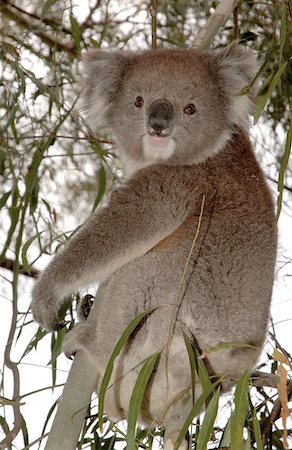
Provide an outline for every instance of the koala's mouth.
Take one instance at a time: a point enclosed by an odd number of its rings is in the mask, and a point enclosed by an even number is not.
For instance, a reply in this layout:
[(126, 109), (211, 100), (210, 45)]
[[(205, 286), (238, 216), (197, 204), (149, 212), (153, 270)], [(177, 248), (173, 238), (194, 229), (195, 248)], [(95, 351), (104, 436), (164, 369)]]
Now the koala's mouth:
[(175, 150), (175, 142), (171, 136), (164, 136), (166, 137), (158, 136), (152, 136), (146, 133), (143, 138), (143, 149), (144, 157), (149, 161), (158, 161), (165, 160), (171, 157)]
[(148, 141), (151, 145), (161, 147), (167, 146), (169, 144), (170, 138), (169, 136), (165, 137), (158, 136), (154, 135), (151, 135), (147, 136)]

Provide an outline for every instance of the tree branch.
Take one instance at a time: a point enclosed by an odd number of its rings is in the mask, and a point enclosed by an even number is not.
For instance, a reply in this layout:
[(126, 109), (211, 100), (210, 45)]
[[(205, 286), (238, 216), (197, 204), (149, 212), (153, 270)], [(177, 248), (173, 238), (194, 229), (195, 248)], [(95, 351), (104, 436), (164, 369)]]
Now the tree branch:
[[(277, 399), (270, 414), (266, 419), (261, 426), (261, 434), (263, 445), (265, 444), (266, 438), (266, 437), (269, 433), (275, 421), (279, 419), (281, 416), (281, 410), (282, 406), (281, 401), (280, 399)], [(287, 383), (287, 389), (288, 401), (290, 401), (292, 396), (292, 383), (291, 381)]]
[(1, 13), (5, 15), (9, 19), (14, 21), (20, 26), (26, 30), (29, 30), (42, 40), (41, 41), (50, 47), (58, 51), (63, 51), (75, 57), (77, 54), (75, 45), (72, 41), (66, 45), (54, 39), (42, 31), (40, 31), (34, 27), (32, 23), (23, 17), (22, 15), (15, 12), (7, 2), (6, 4), (2, 5)]
[[(78, 351), (75, 357), (66, 383), (62, 395), (45, 448), (45, 450), (55, 450), (61, 448), (64, 450), (74, 450), (77, 446), (78, 439), (91, 397), (92, 393), (97, 386), (97, 381), (98, 375), (96, 363), (85, 351)], [(94, 308), (90, 311), (90, 315), (93, 316), (93, 320), (97, 320), (98, 308)]]
[(237, 3), (237, 0), (222, 0), (217, 6), (214, 12), (210, 16), (203, 27), (199, 31), (196, 37), (192, 46), (193, 48), (197, 48), (203, 50), (209, 48), (212, 42), (218, 31), (228, 19)]
[[(31, 267), (30, 272), (26, 271), (23, 266), (20, 265), (19, 267), (19, 271), (21, 275), (27, 275), (25, 276), (36, 278), (39, 273), (40, 272), (36, 269), (32, 268)], [(1, 261), (0, 267), (12, 271), (14, 271), (15, 263), (15, 261), (11, 259), (7, 258), (4, 258), (3, 261)]]
[(72, 34), (71, 30), (65, 27), (62, 23), (57, 21), (53, 19), (49, 19), (45, 17), (41, 18), (35, 14), (31, 13), (28, 12), (22, 9), (18, 6), (6, 0), (2, 0), (2, 2), (19, 12), (20, 14), (25, 15), (40, 22), (50, 26), (54, 29), (57, 27), (59, 30), (63, 32), (72, 36)]

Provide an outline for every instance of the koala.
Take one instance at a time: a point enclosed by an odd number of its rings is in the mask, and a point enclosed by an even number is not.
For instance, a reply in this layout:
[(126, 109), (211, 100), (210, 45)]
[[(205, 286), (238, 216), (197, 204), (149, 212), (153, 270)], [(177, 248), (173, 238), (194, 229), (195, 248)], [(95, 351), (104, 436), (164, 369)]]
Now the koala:
[[(273, 200), (262, 171), (256, 160), (248, 134), (249, 114), (256, 88), (252, 82), (248, 96), (239, 92), (253, 80), (258, 69), (254, 54), (236, 43), (216, 51), (200, 51), (193, 49), (166, 49), (131, 52), (97, 49), (90, 51), (83, 62), (85, 70), (82, 107), (91, 129), (110, 132), (115, 142), (125, 171), (125, 181), (112, 192), (106, 205), (98, 208), (48, 265), (33, 288), (31, 309), (35, 320), (47, 330), (56, 330), (60, 324), (58, 311), (65, 296), (92, 283), (99, 283), (95, 304), (97, 319), (90, 316), (67, 334), (63, 349), (68, 357), (83, 349), (96, 363), (97, 376), (102, 377), (109, 358), (117, 341), (129, 323), (141, 312), (152, 311), (133, 334), (115, 362), (110, 388), (107, 392), (105, 408), (111, 420), (119, 420), (127, 417), (131, 395), (142, 364), (156, 351), (160, 356), (146, 389), (140, 412), (140, 422), (165, 427), (165, 450), (172, 449), (182, 426), (192, 408), (191, 371), (184, 335), (204, 354), (209, 374), (220, 378), (223, 391), (229, 389), (242, 372), (254, 366), (262, 349), (267, 328), (274, 275), (277, 235)], [(208, 353), (209, 349), (221, 342), (230, 343), (235, 341), (247, 343), (243, 348), (229, 347)], [(186, 448), (183, 442), (179, 450)]]

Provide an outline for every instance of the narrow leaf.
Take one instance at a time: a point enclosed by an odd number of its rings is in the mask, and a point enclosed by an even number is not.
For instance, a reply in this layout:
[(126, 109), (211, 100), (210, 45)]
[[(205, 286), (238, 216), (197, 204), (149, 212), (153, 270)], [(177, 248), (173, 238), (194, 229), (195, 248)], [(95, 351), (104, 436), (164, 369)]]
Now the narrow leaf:
[(39, 233), (30, 238), (24, 245), (22, 249), (21, 256), (22, 260), (22, 264), (24, 268), (27, 273), (30, 273), (30, 266), (28, 263), (27, 256), (27, 252), (32, 242), (43, 232)]
[(248, 404), (248, 398), (249, 376), (249, 372), (245, 372), (239, 380), (236, 388), (235, 395), (234, 399), (235, 409), (232, 415), (231, 422), (231, 441), (230, 450), (242, 450), (244, 446), (243, 434), (243, 430), (247, 412)]
[(43, 6), (41, 13), (41, 18), (44, 18), (47, 14), (50, 8), (56, 3), (57, 3), (58, 0), (47, 0)]
[(108, 387), (112, 373), (115, 360), (117, 358), (129, 337), (142, 320), (148, 315), (152, 313), (154, 310), (154, 309), (147, 311), (140, 314), (132, 320), (126, 328), (116, 344), (107, 364), (101, 384), (99, 394), (98, 415), (101, 432), (104, 425), (102, 419), (104, 412), (104, 403), (106, 391)]
[(260, 424), (256, 414), (256, 410), (254, 407), (253, 412), (253, 430), (256, 443), (256, 446), (257, 450), (263, 450), (263, 445), (261, 437), (261, 433)]
[(280, 63), (281, 63), (283, 52), (284, 46), (285, 46), (287, 30), (287, 16), (286, 5), (284, 1), (283, 4), (281, 6), (281, 17), (280, 36), (280, 42), (279, 55), (279, 59)]
[[(254, 123), (257, 123), (258, 120), (261, 115), (262, 111), (264, 110), (265, 106), (269, 99), (273, 91), (280, 80), (282, 75), (284, 72), (287, 66), (288, 62), (284, 62), (278, 69), (272, 77), (270, 75), (265, 81), (262, 88), (261, 88), (259, 93), (256, 98), (255, 102), (256, 110), (254, 114)], [(262, 94), (263, 90), (265, 92)]]
[(193, 405), (194, 404), (195, 396), (195, 384), (196, 376), (197, 360), (196, 362), (194, 347), (193, 347), (189, 338), (184, 332), (183, 335), (188, 354), (189, 358), (191, 373), (192, 394)]
[(289, 161), (291, 151), (292, 137), (292, 116), (291, 114), (290, 122), (290, 126), (288, 131), (287, 136), (284, 153), (283, 157), (281, 159), (278, 181), (278, 193), (279, 191), (277, 202), (277, 221), (279, 218), (281, 213), (282, 205), (283, 192), (284, 186), (284, 181), (286, 169)]
[(186, 435), (191, 424), (192, 424), (194, 417), (196, 417), (201, 411), (207, 398), (211, 395), (214, 388), (218, 383), (217, 381), (216, 383), (215, 383), (209, 387), (209, 390), (207, 390), (201, 394), (199, 398), (197, 399), (188, 416), (183, 426), (182, 427), (178, 437), (174, 445), (174, 450), (178, 450), (181, 442), (182, 442)]
[(128, 421), (127, 440), (127, 449), (131, 450), (135, 448), (135, 435), (136, 425), (140, 408), (145, 391), (146, 388), (156, 363), (159, 356), (159, 352), (155, 353), (147, 359), (139, 373), (131, 396), (129, 407)]
[(103, 164), (101, 164), (101, 166), (99, 170), (98, 179), (98, 192), (95, 201), (94, 200), (93, 211), (94, 211), (102, 199), (105, 192), (106, 182), (106, 173)]
[(197, 445), (196, 450), (205, 450), (210, 437), (217, 414), (218, 410), (218, 406), (220, 391), (219, 387), (209, 402), (206, 411), (201, 428), (199, 433)]
[[(202, 358), (201, 359), (197, 350), (196, 351), (197, 355), (198, 367), (198, 373), (199, 379), (204, 393), (205, 392), (212, 392), (213, 386), (204, 362)], [(206, 407), (210, 399), (210, 397), (206, 397)]]
[(204, 353), (208, 354), (214, 352), (224, 349), (235, 348), (255, 348), (255, 347), (243, 341), (232, 341), (228, 342), (220, 342), (216, 345), (204, 351)]
[(223, 435), (220, 441), (220, 445), (219, 448), (228, 448), (230, 447), (231, 435), (230, 437), (231, 421), (232, 417), (230, 417), (224, 429)]
[(25, 419), (24, 418), (22, 414), (21, 416), (21, 429), (23, 437), (24, 445), (25, 446), (27, 446), (29, 444), (29, 440), (28, 431)]
[(11, 190), (7, 192), (0, 198), (0, 209), (5, 205), (6, 205), (8, 199), (11, 193)]
[(80, 42), (82, 38), (82, 33), (78, 22), (74, 16), (72, 15), (74, 14), (70, 14), (70, 20), (72, 33), (73, 37), (76, 47), (78, 53), (80, 53), (81, 49)]

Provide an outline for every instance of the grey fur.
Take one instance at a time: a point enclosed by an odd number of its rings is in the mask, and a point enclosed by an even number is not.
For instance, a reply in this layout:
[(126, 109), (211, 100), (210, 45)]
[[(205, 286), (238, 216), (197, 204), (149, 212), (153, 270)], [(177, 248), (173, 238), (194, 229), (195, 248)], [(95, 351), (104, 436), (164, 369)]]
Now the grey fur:
[[(208, 364), (212, 371), (226, 378), (222, 386), (227, 389), (241, 372), (255, 365), (265, 339), (273, 283), (276, 248), (276, 227), (273, 202), (262, 172), (254, 156), (246, 130), (251, 102), (249, 96), (241, 96), (237, 93), (252, 80), (258, 69), (252, 52), (234, 45), (219, 52), (200, 52), (193, 50), (164, 50), (129, 53), (94, 50), (84, 63), (87, 71), (83, 105), (93, 129), (104, 126), (111, 131), (117, 143), (129, 179), (112, 193), (106, 206), (98, 209), (51, 262), (34, 287), (32, 309), (35, 319), (48, 330), (58, 326), (58, 310), (64, 296), (85, 285), (101, 282), (97, 295), (98, 323), (92, 321), (91, 316), (69, 333), (64, 345), (65, 353), (70, 356), (82, 347), (96, 359), (97, 370), (101, 376), (115, 343), (131, 320), (142, 311), (158, 306), (137, 332), (116, 363), (112, 379), (113, 386), (106, 395), (106, 409), (112, 419), (126, 417), (131, 393), (142, 362), (156, 351), (162, 351), (161, 358), (147, 390), (141, 412), (141, 420), (166, 426), (165, 449), (170, 450), (191, 407), (190, 368), (183, 338), (184, 331), (203, 351), (221, 342), (244, 341), (252, 347), (222, 350), (208, 354)], [(163, 127), (168, 116), (170, 135), (159, 137), (147, 132), (149, 109), (158, 100), (172, 105), (172, 114), (163, 112)], [(183, 113), (188, 104), (195, 104), (195, 114)], [(185, 273), (186, 263), (197, 231), (198, 235)], [(144, 105), (135, 106), (136, 97), (143, 97)], [(176, 320), (172, 328), (173, 316)]]

